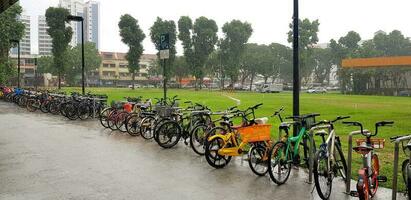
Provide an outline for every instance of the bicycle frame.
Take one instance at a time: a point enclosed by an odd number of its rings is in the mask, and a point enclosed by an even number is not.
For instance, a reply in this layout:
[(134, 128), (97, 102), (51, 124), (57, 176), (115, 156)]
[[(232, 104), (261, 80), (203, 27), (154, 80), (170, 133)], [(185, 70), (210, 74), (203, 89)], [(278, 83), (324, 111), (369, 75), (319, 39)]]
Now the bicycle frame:
[(306, 136), (308, 137), (308, 135), (305, 127), (302, 127), (297, 136), (289, 138), (287, 138), (286, 145), (287, 145), (286, 152), (286, 158), (288, 158), (288, 154), (290, 151), (291, 146), (293, 142), (295, 143), (294, 147), (293, 152), (291, 155), (292, 159), (296, 158), (299, 152), (299, 145), (302, 139)]

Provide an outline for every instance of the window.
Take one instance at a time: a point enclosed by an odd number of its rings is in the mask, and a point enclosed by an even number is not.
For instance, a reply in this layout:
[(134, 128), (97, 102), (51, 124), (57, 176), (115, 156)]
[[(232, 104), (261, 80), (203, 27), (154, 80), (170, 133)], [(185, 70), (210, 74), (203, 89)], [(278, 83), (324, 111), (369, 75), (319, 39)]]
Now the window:
[(109, 64), (103, 63), (103, 67), (109, 67)]

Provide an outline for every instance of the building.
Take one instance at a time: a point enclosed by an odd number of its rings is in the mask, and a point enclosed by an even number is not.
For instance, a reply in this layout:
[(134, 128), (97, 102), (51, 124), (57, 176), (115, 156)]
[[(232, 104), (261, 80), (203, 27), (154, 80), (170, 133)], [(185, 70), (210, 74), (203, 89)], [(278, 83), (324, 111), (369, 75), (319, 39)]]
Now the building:
[[(23, 38), (20, 41), (20, 54), (23, 55), (30, 55), (31, 53), (31, 46), (30, 31), (31, 25), (30, 16), (23, 15), (19, 15), (19, 20), (23, 23), (25, 27), (24, 34)], [(18, 54), (18, 50), (16, 46), (15, 48), (12, 48), (10, 53), (13, 55), (17, 55)]]
[(100, 45), (100, 37), (99, 39), (100, 33), (100, 3), (95, 1), (89, 1), (85, 3), (84, 12), (85, 40), (96, 44), (96, 48), (99, 49)]
[[(108, 52), (99, 52), (102, 58), (102, 62), (100, 67), (96, 70), (88, 75), (88, 82), (90, 85), (111, 86), (121, 86), (125, 87), (132, 84), (132, 75), (128, 69), (128, 61), (125, 59), (126, 53)], [(148, 70), (155, 64), (157, 57), (155, 54), (142, 54), (140, 61), (140, 69), (138, 73), (136, 73), (135, 80), (139, 83), (146, 83), (149, 81), (148, 76)]]
[(48, 27), (47, 25), (45, 16), (38, 16), (38, 53), (40, 56), (45, 55), (51, 55), (52, 53), (52, 40), (48, 33), (47, 32)]
[[(100, 6), (99, 2), (93, 1), (91, 0), (85, 3), (81, 0), (59, 0), (59, 7), (68, 9), (71, 15), (82, 16), (84, 20), (84, 42), (94, 42), (99, 50), (99, 42), (100, 34), (99, 30), (100, 28), (99, 24)], [(71, 46), (77, 46), (77, 44), (81, 44), (81, 22), (71, 21), (70, 26), (72, 27), (73, 33), (72, 39), (70, 43)]]

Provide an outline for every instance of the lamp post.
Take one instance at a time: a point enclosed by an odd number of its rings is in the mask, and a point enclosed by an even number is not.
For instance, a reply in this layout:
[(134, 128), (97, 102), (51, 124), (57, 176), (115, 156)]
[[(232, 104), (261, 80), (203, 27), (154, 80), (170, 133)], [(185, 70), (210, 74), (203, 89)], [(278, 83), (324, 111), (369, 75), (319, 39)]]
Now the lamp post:
[[(293, 114), (294, 116), (298, 116), (300, 114), (299, 105), (300, 82), (299, 71), (299, 18), (299, 11), (298, 0), (293, 0), (294, 4), (293, 25)], [(294, 136), (298, 133), (296, 128), (294, 128)]]
[(17, 63), (18, 61), (18, 74), (17, 87), (20, 88), (20, 41), (18, 40), (10, 40), (10, 42), (15, 43), (17, 43), (18, 47), (18, 56), (17, 61), (18, 59)]
[(37, 66), (38, 62), (37, 64), (37, 58), (34, 58), (34, 82), (35, 90), (37, 91), (38, 86), (37, 77)]
[(68, 15), (67, 18), (68, 21), (72, 21), (81, 22), (81, 41), (82, 61), (82, 93), (84, 96), (85, 92), (85, 74), (84, 70), (85, 66), (84, 53), (84, 23), (84, 18), (82, 16), (78, 16)]

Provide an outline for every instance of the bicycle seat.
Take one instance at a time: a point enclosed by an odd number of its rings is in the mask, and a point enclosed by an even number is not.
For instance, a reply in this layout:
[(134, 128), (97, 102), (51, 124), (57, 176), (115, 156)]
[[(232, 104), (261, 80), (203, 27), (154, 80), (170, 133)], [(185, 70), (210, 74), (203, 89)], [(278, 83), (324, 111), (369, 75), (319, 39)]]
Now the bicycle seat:
[(267, 117), (264, 117), (260, 118), (256, 118), (254, 121), (258, 124), (266, 124), (268, 122), (268, 118)]
[(320, 136), (322, 137), (329, 134), (324, 130), (320, 130), (316, 132), (315, 135), (316, 136)]
[(368, 146), (356, 146), (358, 147), (354, 147), (353, 150), (360, 154), (365, 155), (369, 153), (369, 152), (373, 150), (373, 148)]

